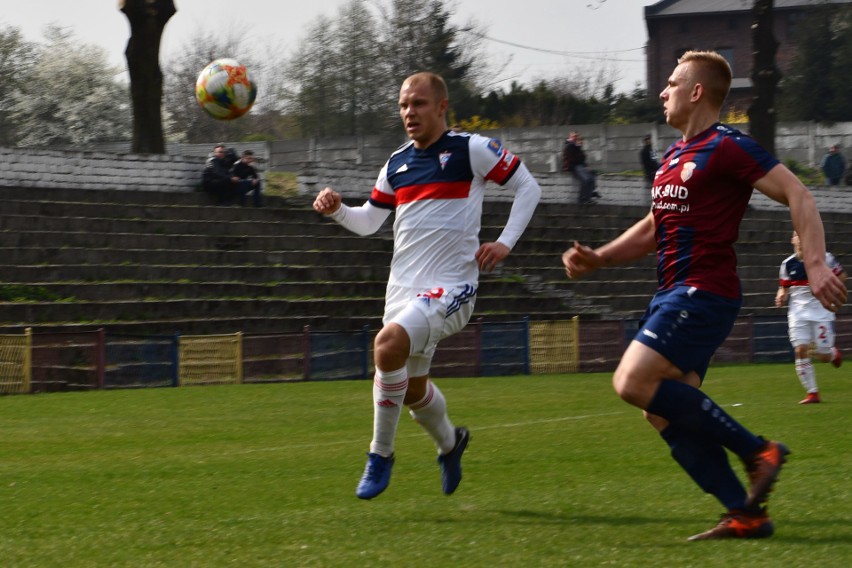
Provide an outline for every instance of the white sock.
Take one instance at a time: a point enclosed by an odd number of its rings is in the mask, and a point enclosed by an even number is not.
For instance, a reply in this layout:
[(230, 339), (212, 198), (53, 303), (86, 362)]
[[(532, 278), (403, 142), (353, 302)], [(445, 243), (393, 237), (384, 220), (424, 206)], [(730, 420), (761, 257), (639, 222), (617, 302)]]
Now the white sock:
[(795, 364), (796, 372), (801, 384), (808, 393), (814, 393), (818, 392), (814, 369), (810, 358), (806, 358), (802, 359), (796, 359)]
[(408, 379), (406, 366), (394, 371), (386, 372), (376, 369), (373, 389), (374, 411), (374, 419), (373, 438), (370, 445), (370, 452), (389, 457), (394, 454), (394, 441), (405, 395), (408, 385)]
[(421, 400), (411, 404), (409, 412), (413, 419), (418, 422), (425, 431), (431, 436), (435, 443), (439, 454), (444, 454), (452, 450), (455, 445), (455, 429), (447, 414), (446, 400), (443, 394), (432, 382), (428, 380), (426, 394)]

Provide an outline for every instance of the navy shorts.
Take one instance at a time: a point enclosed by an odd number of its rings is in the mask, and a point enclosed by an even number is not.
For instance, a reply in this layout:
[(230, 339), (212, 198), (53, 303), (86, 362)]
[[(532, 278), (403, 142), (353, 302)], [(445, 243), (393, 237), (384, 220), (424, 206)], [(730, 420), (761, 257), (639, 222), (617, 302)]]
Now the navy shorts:
[(639, 324), (639, 329), (634, 339), (655, 350), (679, 368), (685, 374), (694, 370), (703, 381), (711, 358), (730, 333), (742, 303), (740, 299), (733, 299), (702, 291), (692, 287), (681, 286), (656, 293)]

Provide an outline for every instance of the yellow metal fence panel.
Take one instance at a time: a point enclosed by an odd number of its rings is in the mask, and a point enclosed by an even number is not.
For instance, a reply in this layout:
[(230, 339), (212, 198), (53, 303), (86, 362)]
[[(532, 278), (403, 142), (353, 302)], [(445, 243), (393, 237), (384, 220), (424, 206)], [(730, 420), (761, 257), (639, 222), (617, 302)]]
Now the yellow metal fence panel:
[(579, 371), (579, 318), (576, 316), (570, 320), (539, 321), (530, 323), (530, 368), (532, 374), (567, 373), (574, 373)]
[(243, 382), (242, 359), (242, 332), (224, 335), (184, 336), (179, 337), (178, 376), (179, 386), (219, 384), (238, 384)]
[(32, 330), (28, 327), (23, 335), (0, 335), (0, 394), (25, 393), (30, 392), (31, 371)]

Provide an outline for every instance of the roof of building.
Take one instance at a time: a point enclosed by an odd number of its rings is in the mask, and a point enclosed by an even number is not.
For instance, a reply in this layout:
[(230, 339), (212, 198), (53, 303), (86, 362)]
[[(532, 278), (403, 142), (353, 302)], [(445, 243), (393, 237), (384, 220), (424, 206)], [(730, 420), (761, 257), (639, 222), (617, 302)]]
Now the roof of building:
[[(750, 12), (754, 3), (750, 0), (662, 0), (645, 8), (645, 17), (662, 17), (695, 14), (707, 14), (733, 12)], [(847, 4), (852, 3), (852, 0), (774, 0), (774, 9), (791, 9), (815, 6), (825, 3)]]

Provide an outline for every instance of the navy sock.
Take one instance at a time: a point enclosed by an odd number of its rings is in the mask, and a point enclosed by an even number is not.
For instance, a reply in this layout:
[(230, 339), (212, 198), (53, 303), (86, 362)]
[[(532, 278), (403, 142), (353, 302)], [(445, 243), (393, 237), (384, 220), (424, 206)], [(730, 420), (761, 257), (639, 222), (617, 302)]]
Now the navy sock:
[(646, 411), (666, 419), (669, 423), (695, 436), (699, 436), (715, 442), (730, 450), (742, 458), (746, 458), (761, 448), (766, 442), (747, 430), (700, 390), (687, 384), (674, 380), (663, 380)]
[(744, 508), (747, 497), (745, 489), (730, 465), (726, 451), (721, 445), (693, 436), (674, 426), (670, 425), (659, 434), (669, 446), (674, 459), (703, 491), (713, 496), (728, 510)]

